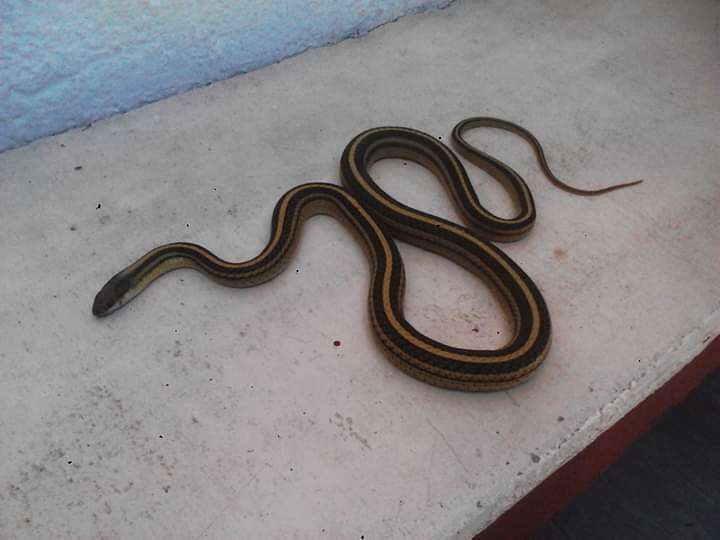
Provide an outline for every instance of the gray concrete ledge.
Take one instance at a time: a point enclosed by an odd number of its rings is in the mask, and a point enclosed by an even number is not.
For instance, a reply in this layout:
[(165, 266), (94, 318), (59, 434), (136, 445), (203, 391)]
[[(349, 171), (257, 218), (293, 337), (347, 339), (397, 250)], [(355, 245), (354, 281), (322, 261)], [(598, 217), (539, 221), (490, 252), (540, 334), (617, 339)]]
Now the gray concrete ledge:
[[(0, 538), (166, 538), (470, 538), (685, 365), (720, 328), (720, 180), (720, 115), (717, 23), (720, 7), (709, 0), (687, 4), (668, 2), (460, 2), (443, 11), (405, 18), (359, 39), (306, 53), (288, 61), (0, 155), (0, 329)], [(273, 205), (282, 193), (305, 180), (336, 180), (338, 159), (347, 140), (366, 127), (390, 124), (410, 125), (445, 138), (453, 123), (467, 116), (487, 113), (517, 121), (539, 135), (558, 174), (579, 186), (597, 186), (639, 176), (647, 180), (639, 187), (592, 199), (569, 196), (544, 180), (527, 145), (511, 136), (487, 130), (470, 137), (514, 166), (531, 184), (540, 214), (534, 232), (505, 250), (539, 283), (552, 312), (556, 338), (546, 363), (529, 382), (509, 392), (476, 395), (443, 391), (415, 381), (392, 367), (373, 340), (366, 311), (367, 274), (365, 257), (340, 225), (325, 217), (311, 220), (291, 269), (269, 284), (249, 290), (227, 290), (188, 270), (167, 276), (116, 316), (98, 321), (89, 314), (93, 296), (109, 276), (154, 245), (179, 239), (201, 243), (230, 260), (252, 257), (265, 244)], [(403, 245), (408, 275), (407, 306), (410, 321), (430, 336), (458, 345), (498, 345), (509, 332), (508, 324), (486, 287), (446, 260)], [(385, 187), (405, 203), (457, 220), (439, 183), (418, 166), (383, 161), (373, 169)], [(506, 214), (513, 208), (499, 187), (473, 167), (479, 195), (489, 207)]]

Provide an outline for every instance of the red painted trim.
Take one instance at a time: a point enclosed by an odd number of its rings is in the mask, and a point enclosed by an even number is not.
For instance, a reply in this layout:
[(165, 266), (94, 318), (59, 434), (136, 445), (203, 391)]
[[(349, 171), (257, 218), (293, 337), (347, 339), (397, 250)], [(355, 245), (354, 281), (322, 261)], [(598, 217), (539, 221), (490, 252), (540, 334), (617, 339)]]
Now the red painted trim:
[(474, 540), (515, 540), (529, 537), (561, 510), (576, 496), (582, 492), (603, 472), (622, 455), (628, 446), (650, 430), (667, 410), (683, 401), (691, 391), (699, 385), (703, 378), (720, 367), (720, 336), (718, 336), (695, 358), (659, 389), (630, 411), (614, 425), (604, 432), (587, 447), (552, 474), (482, 532), (475, 536)]

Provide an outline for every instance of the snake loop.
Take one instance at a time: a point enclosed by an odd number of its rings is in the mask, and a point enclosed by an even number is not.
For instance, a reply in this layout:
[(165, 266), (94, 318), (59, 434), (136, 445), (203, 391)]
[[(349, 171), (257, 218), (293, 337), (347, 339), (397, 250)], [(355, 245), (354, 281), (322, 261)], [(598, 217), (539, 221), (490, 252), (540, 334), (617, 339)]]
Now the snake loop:
[[(280, 198), (273, 213), (270, 240), (260, 254), (244, 263), (224, 261), (203, 247), (188, 243), (172, 243), (155, 248), (111, 278), (95, 297), (92, 314), (103, 317), (128, 303), (158, 277), (178, 268), (192, 268), (228, 287), (250, 287), (270, 280), (282, 271), (292, 254), (304, 221), (315, 214), (329, 214), (340, 220), (361, 240), (370, 261), (369, 309), (372, 326), (393, 363), (404, 372), (427, 383), (446, 388), (471, 391), (496, 390), (511, 387), (526, 379), (543, 361), (551, 345), (551, 323), (547, 305), (537, 286), (513, 260), (488, 241), (513, 241), (527, 234), (534, 224), (536, 211), (530, 190), (520, 176), (505, 164), (470, 145), (463, 137), (465, 130), (482, 126), (506, 129), (522, 136), (533, 145), (545, 174), (560, 188), (582, 195), (602, 193), (637, 183), (622, 184), (595, 191), (579, 190), (559, 181), (549, 169), (541, 147), (533, 135), (516, 124), (493, 118), (473, 118), (462, 121), (453, 129), (453, 140), (460, 153), (509, 187), (518, 200), (519, 212), (514, 218), (500, 218), (481, 205), (464, 168), (453, 151), (430, 135), (409, 128), (383, 127), (367, 130), (350, 141), (341, 156), (340, 171), (344, 187), (323, 183), (308, 183), (293, 188)], [(447, 257), (492, 284), (505, 301), (514, 322), (514, 335), (505, 346), (494, 350), (460, 348), (441, 343), (417, 331), (404, 317), (403, 300), (405, 278), (402, 260), (393, 237)], [(442, 182), (468, 224), (468, 228), (406, 206), (383, 191), (368, 172), (375, 161), (387, 158), (410, 159), (430, 169)]]

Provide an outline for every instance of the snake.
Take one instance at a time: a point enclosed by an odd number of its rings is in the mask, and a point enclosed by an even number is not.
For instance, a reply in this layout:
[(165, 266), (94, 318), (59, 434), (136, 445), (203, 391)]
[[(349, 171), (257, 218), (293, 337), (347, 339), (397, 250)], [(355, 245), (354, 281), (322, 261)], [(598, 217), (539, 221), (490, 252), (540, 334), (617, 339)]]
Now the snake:
[[(437, 138), (419, 130), (403, 127), (376, 127), (359, 133), (346, 145), (340, 160), (341, 185), (314, 181), (293, 187), (279, 198), (272, 215), (270, 239), (258, 255), (244, 262), (227, 262), (204, 247), (193, 243), (179, 242), (157, 246), (112, 277), (96, 295), (91, 311), (97, 318), (108, 315), (128, 303), (161, 276), (179, 268), (192, 268), (227, 287), (252, 287), (268, 281), (282, 272), (292, 257), (306, 219), (319, 214), (330, 215), (344, 224), (363, 246), (369, 262), (369, 311), (372, 328), (390, 361), (403, 372), (416, 379), (441, 388), (465, 391), (490, 391), (510, 388), (526, 380), (546, 358), (552, 342), (551, 320), (547, 304), (537, 285), (495, 242), (513, 242), (527, 235), (536, 222), (536, 210), (532, 194), (522, 177), (509, 166), (467, 142), (465, 133), (481, 126), (505, 130), (521, 136), (533, 147), (542, 170), (553, 184), (576, 195), (596, 195), (638, 184), (639, 180), (592, 190), (578, 189), (559, 180), (550, 169), (540, 142), (526, 129), (510, 121), (487, 117), (474, 117), (463, 120), (453, 128), (451, 138), (457, 153), (495, 178), (513, 195), (518, 211), (512, 218), (499, 217), (481, 204), (459, 155)], [(491, 286), (502, 300), (513, 323), (512, 337), (501, 347), (494, 349), (459, 348), (436, 340), (418, 331), (404, 316), (405, 269), (395, 240), (406, 242), (452, 260)], [(375, 162), (384, 159), (407, 159), (429, 169), (440, 180), (466, 223), (462, 225), (405, 205), (380, 188), (369, 171)]]

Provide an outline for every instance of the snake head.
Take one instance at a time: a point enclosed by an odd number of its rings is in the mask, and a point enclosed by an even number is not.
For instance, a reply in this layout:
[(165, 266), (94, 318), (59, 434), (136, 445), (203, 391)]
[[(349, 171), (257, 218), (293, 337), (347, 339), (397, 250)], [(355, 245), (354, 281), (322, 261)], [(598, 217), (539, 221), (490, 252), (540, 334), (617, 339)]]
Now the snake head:
[(102, 288), (97, 294), (93, 302), (92, 311), (93, 315), (100, 317), (106, 316), (126, 304), (134, 295), (130, 294), (132, 283), (127, 271), (123, 270), (111, 278)]

